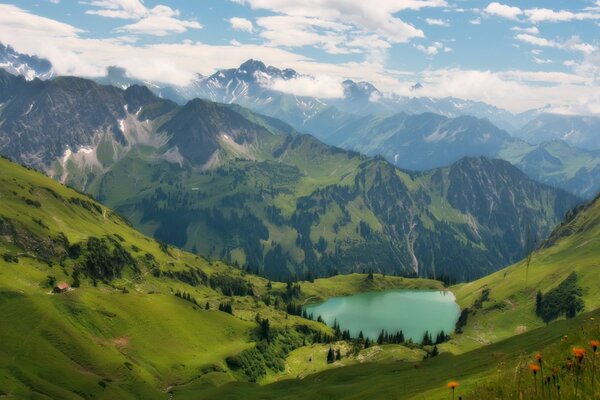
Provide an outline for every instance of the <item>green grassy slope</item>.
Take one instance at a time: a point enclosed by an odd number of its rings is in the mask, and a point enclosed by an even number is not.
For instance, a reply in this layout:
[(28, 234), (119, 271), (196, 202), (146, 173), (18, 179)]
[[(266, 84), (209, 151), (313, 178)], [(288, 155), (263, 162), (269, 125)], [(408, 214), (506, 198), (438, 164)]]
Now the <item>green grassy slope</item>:
[[(585, 345), (591, 334), (600, 332), (600, 325), (596, 322), (590, 322), (590, 318), (598, 321), (600, 311), (594, 311), (568, 321), (560, 321), (473, 351), (458, 355), (446, 353), (429, 360), (417, 362), (388, 362), (366, 363), (339, 368), (308, 376), (303, 379), (287, 380), (263, 386), (240, 383), (233, 383), (218, 387), (200, 386), (181, 387), (174, 392), (177, 399), (259, 399), (263, 400), (278, 399), (395, 399), (450, 399), (451, 394), (446, 385), (450, 380), (457, 380), (461, 383), (457, 393), (465, 399), (479, 398), (519, 398), (517, 389), (521, 389), (530, 396), (532, 391), (525, 391), (533, 382), (525, 382), (525, 378), (531, 380), (528, 371), (523, 371), (522, 387), (516, 386), (515, 371), (521, 373), (522, 366), (527, 366), (527, 360), (532, 360), (537, 350), (550, 354), (568, 354), (569, 346)], [(568, 343), (560, 340), (566, 335), (572, 338)], [(570, 399), (575, 397), (565, 395), (563, 399)], [(584, 327), (589, 334), (581, 333)], [(515, 393), (506, 393), (515, 388)]]
[(493, 342), (542, 325), (543, 321), (535, 315), (535, 297), (538, 290), (545, 294), (566, 279), (572, 272), (576, 272), (578, 285), (583, 289), (583, 299), (586, 310), (593, 310), (600, 307), (600, 288), (597, 284), (600, 280), (600, 200), (598, 197), (586, 206), (571, 214), (568, 219), (556, 228), (542, 248), (534, 253), (528, 272), (525, 262), (521, 262), (476, 281), (456, 286), (452, 288), (461, 307), (471, 307), (484, 289), (489, 289), (490, 300), (483, 303), (483, 308), (470, 317), (464, 334), (458, 336), (455, 342), (461, 349)]
[[(67, 188), (39, 173), (0, 158), (0, 315), (0, 395), (9, 395), (15, 398), (165, 398), (172, 387), (223, 383), (245, 378), (230, 369), (225, 359), (255, 346), (256, 314), (269, 319), (274, 330), (296, 332), (311, 345), (311, 332), (332, 333), (325, 325), (286, 314), (285, 305), (267, 306), (263, 299), (281, 299), (286, 290), (284, 283), (272, 282), (272, 289), (268, 289), (267, 280), (249, 274), (220, 262), (208, 260), (172, 247), (165, 246), (134, 230), (119, 216), (86, 196)], [(369, 282), (363, 274), (300, 283), (301, 291), (297, 302), (315, 301), (336, 295), (391, 288), (440, 287), (440, 282), (377, 276)], [(133, 258), (115, 277), (93, 277), (86, 268), (91, 251), (87, 244), (90, 237), (104, 239), (110, 250), (121, 249)], [(254, 295), (226, 296), (223, 287), (208, 285), (212, 278), (225, 276), (252, 287)], [(80, 286), (61, 294), (52, 294), (53, 284), (63, 281), (73, 284), (79, 278)], [(221, 302), (232, 302), (234, 316), (216, 310)], [(175, 296), (176, 291), (188, 292), (199, 305)], [(270, 371), (268, 379), (278, 380), (278, 371)], [(210, 304), (210, 310), (203, 309), (206, 302)]]

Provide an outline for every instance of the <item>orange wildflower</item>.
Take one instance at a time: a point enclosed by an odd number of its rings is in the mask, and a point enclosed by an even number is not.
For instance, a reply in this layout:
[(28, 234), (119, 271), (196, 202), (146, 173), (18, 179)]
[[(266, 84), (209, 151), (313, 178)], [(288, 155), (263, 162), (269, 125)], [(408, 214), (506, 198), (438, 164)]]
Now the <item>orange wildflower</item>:
[(600, 344), (600, 342), (596, 340), (592, 340), (591, 342), (590, 340), (590, 345), (592, 348), (594, 353), (596, 352)]
[(581, 347), (574, 347), (572, 350), (573, 354), (578, 361), (581, 362), (585, 356), (585, 349)]
[(447, 384), (448, 388), (452, 389), (453, 390), (459, 386), (459, 383), (456, 381), (452, 381)]
[(539, 352), (537, 352), (534, 357), (538, 362), (540, 365), (542, 362), (542, 354)]
[(530, 363), (529, 368), (535, 376), (540, 369), (539, 365), (535, 364), (531, 364)]

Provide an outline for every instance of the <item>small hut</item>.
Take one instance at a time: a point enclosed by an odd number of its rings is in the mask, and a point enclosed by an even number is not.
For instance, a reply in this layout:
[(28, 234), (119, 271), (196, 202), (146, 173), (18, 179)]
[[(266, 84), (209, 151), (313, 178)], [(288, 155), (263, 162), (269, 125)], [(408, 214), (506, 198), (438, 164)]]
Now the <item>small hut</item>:
[(70, 285), (68, 283), (64, 282), (61, 282), (53, 288), (53, 292), (56, 293), (63, 293), (70, 289)]

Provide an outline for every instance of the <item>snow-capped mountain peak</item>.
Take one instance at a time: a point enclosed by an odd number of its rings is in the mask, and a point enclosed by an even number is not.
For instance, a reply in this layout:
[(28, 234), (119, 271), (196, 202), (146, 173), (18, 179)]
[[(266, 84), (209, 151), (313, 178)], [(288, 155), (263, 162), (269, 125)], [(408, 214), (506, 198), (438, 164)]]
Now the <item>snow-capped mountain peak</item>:
[(10, 46), (6, 46), (0, 43), (0, 67), (12, 74), (24, 76), (26, 80), (32, 80), (36, 78), (44, 80), (49, 79), (55, 76), (54, 71), (50, 62), (44, 59), (34, 56), (19, 53)]

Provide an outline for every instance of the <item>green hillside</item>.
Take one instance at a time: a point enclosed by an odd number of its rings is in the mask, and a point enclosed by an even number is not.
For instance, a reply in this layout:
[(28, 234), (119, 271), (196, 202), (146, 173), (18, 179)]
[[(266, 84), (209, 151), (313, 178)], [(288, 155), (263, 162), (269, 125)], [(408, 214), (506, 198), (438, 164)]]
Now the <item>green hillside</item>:
[[(598, 311), (546, 325), (535, 314), (535, 294), (539, 289), (546, 296), (575, 270), (586, 310), (598, 308), (595, 267), (598, 260), (596, 241), (600, 224), (599, 201), (573, 211), (539, 251), (534, 254), (525, 283), (525, 267), (520, 263), (483, 279), (452, 288), (463, 307), (472, 307), (485, 288), (490, 288), (489, 298), (473, 308), (462, 334), (455, 334), (450, 342), (440, 346), (442, 356), (419, 362), (425, 353), (421, 349), (389, 344), (361, 350), (357, 356), (345, 358), (340, 364), (328, 365), (321, 360), (328, 345), (315, 342), (316, 335), (332, 334), (326, 326), (285, 313), (286, 284), (269, 282), (217, 261), (210, 261), (159, 243), (133, 230), (121, 217), (87, 197), (33, 171), (1, 159), (0, 286), (0, 386), (2, 394), (18, 398), (76, 398), (93, 396), (99, 398), (261, 398), (428, 398), (448, 395), (447, 380), (459, 379), (462, 393), (498, 393), (503, 390), (497, 377), (523, 367), (536, 351), (543, 351), (555, 360), (569, 348), (561, 339), (567, 334), (575, 344), (583, 344), (598, 330)], [(315, 301), (332, 296), (396, 287), (439, 288), (441, 283), (376, 275), (372, 281), (360, 274), (301, 282), (297, 302)], [(260, 340), (256, 314), (271, 321), (273, 342), (266, 346)], [(265, 354), (279, 354), (270, 368), (254, 349), (260, 343)], [(52, 295), (52, 287), (63, 280), (74, 287), (66, 292)], [(233, 315), (216, 310), (220, 304), (232, 303)], [(254, 367), (245, 370), (245, 363), (258, 360)], [(531, 383), (524, 382), (522, 390), (531, 392)], [(256, 368), (265, 375), (247, 375)], [(315, 363), (306, 364), (306, 357), (315, 357)], [(263, 386), (247, 382), (256, 378)], [(345, 349), (345, 341), (334, 345)]]
[[(446, 386), (449, 381), (458, 380), (460, 384), (457, 394), (466, 398), (558, 398), (569, 399), (580, 398), (591, 399), (599, 384), (597, 375), (593, 380), (594, 366), (598, 367), (589, 342), (600, 338), (600, 295), (598, 288), (600, 253), (598, 242), (600, 235), (600, 197), (592, 202), (573, 211), (533, 256), (528, 272), (524, 263), (519, 263), (479, 280), (451, 288), (463, 308), (469, 307), (468, 320), (461, 333), (455, 333), (451, 341), (441, 346), (442, 355), (431, 360), (403, 363), (379, 361), (339, 368), (309, 376), (301, 380), (289, 380), (260, 387), (237, 383), (216, 388), (181, 387), (176, 393), (184, 398), (258, 399), (301, 398), (346, 399), (377, 398), (412, 399), (450, 398), (451, 392)], [(546, 324), (542, 318), (536, 315), (536, 293), (540, 290), (544, 299), (551, 299), (557, 287), (564, 287), (574, 272), (579, 289), (575, 295), (583, 300), (584, 308), (575, 318), (565, 318), (563, 312)], [(534, 357), (537, 352), (541, 352), (545, 367), (535, 381), (529, 365), (538, 363)], [(578, 347), (584, 348), (588, 354), (579, 368), (571, 350)], [(542, 375), (552, 380), (542, 392)], [(561, 301), (557, 301), (549, 306), (561, 308)], [(482, 297), (485, 289), (490, 291)]]
[[(270, 321), (272, 340), (266, 351), (273, 356), (273, 366), (260, 358), (252, 371), (266, 369), (256, 379), (274, 379), (279, 375), (287, 352), (304, 345), (319, 346), (315, 338), (333, 333), (326, 325), (287, 314), (286, 305), (290, 299), (299, 303), (352, 293), (402, 287), (441, 288), (440, 282), (376, 276), (372, 281), (358, 274), (300, 283), (298, 290), (291, 294), (284, 283), (273, 283), (217, 261), (211, 261), (155, 241), (132, 229), (124, 219), (84, 195), (67, 188), (37, 172), (0, 159), (0, 338), (0, 394), (16, 398), (166, 398), (170, 388), (189, 383), (211, 385), (250, 379), (244, 366), (237, 370), (225, 359), (246, 354), (262, 341), (258, 335), (257, 314)], [(72, 285), (65, 293), (53, 293), (53, 288), (62, 282)], [(232, 304), (233, 315), (218, 310), (220, 304)]]
[(526, 267), (526, 261), (521, 262), (476, 281), (456, 286), (453, 290), (461, 306), (471, 308), (484, 290), (488, 291), (489, 299), (483, 302), (480, 308), (473, 311), (463, 335), (458, 336), (455, 343), (461, 348), (482, 345), (508, 337), (520, 332), (543, 326), (545, 322), (535, 314), (536, 295), (539, 290), (545, 295), (566, 280), (572, 273), (576, 273), (576, 283), (581, 289), (581, 296), (586, 310), (593, 310), (600, 307), (600, 291), (597, 284), (600, 278), (600, 271), (598, 267), (600, 260), (600, 199), (597, 198), (586, 206), (580, 207), (568, 215), (566, 221), (559, 225), (542, 245), (541, 249), (533, 253), (529, 268)]

